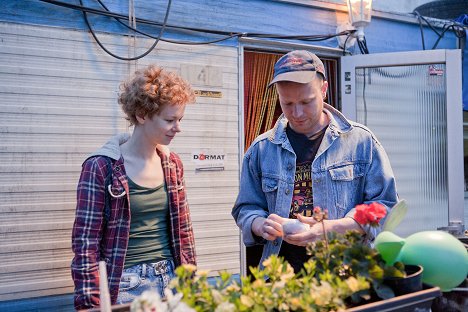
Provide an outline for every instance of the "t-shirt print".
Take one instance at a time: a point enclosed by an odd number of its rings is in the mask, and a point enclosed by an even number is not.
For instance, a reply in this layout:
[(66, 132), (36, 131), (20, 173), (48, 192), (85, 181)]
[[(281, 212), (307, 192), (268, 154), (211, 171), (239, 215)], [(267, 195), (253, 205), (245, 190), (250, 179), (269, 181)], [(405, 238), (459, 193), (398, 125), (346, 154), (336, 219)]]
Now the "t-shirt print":
[(308, 217), (312, 216), (313, 210), (313, 195), (312, 190), (311, 167), (311, 162), (305, 162), (297, 165), (296, 168), (294, 190), (290, 212), (290, 218), (296, 218), (295, 215), (299, 213), (303, 215)]

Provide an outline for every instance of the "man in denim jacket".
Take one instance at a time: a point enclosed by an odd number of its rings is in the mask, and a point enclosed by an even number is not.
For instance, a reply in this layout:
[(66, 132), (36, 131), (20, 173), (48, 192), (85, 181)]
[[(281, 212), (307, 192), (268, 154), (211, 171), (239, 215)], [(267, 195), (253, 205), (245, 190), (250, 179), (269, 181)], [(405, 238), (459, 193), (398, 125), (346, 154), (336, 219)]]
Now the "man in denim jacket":
[[(274, 78), (270, 84), (276, 85), (283, 114), (272, 129), (256, 138), (246, 153), (243, 161), (239, 193), (232, 214), (242, 233), (245, 246), (264, 245), (261, 262), (273, 254), (278, 254), (286, 259), (297, 272), (308, 258), (305, 249), (307, 244), (323, 237), (323, 228), (312, 219), (313, 206), (328, 210), (328, 219), (324, 221), (326, 230), (343, 233), (349, 230), (356, 230), (362, 233), (367, 241), (371, 242), (379, 232), (379, 228), (362, 227), (353, 218), (356, 205), (365, 203), (378, 202), (389, 209), (398, 201), (394, 176), (387, 156), (383, 147), (371, 131), (363, 125), (348, 120), (338, 111), (323, 101), (328, 87), (323, 64), (317, 56), (307, 51), (292, 51), (279, 59), (274, 68)], [(297, 218), (302, 222), (311, 225), (306, 231), (294, 234), (284, 233), (282, 225), (289, 218)]]

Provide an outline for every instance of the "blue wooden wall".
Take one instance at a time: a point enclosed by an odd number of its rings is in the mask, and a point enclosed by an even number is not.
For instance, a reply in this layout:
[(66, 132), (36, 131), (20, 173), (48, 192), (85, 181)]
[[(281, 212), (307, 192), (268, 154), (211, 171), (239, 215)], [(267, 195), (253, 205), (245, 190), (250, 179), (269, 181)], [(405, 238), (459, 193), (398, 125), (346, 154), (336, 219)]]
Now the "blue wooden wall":
[[(335, 34), (338, 23), (347, 19), (347, 13), (271, 0), (228, 0), (224, 1), (212, 0), (173, 0), (168, 21), (170, 25), (234, 32), (246, 32), (267, 33), (283, 35), (314, 35)], [(86, 30), (82, 14), (78, 11), (35, 0), (0, 0), (0, 21), (7, 21), (21, 23)], [(412, 24), (373, 17), (372, 22), (365, 30), (368, 47), (371, 53), (422, 50), (420, 30), (418, 24)], [(163, 22), (168, 0), (135, 0), (136, 17), (159, 22)], [(91, 25), (98, 31), (114, 33), (127, 33), (126, 29), (120, 25), (112, 18), (90, 15)], [(173, 38), (189, 40), (203, 40), (220, 37), (197, 33), (178, 32), (168, 29), (164, 36), (168, 38)], [(111, 11), (128, 16), (128, 0), (101, 0)], [(448, 32), (439, 44), (438, 48), (456, 49), (456, 38), (453, 33)], [(438, 37), (428, 27), (424, 27), (426, 48), (431, 48)], [(318, 45), (330, 47), (337, 47), (337, 42), (335, 38), (324, 41), (312, 43)], [(159, 33), (159, 27), (148, 27), (138, 24), (138, 28), (154, 35)], [(94, 8), (103, 9), (96, 0), (83, 0), (83, 5)], [(62, 0), (62, 2), (79, 5), (79, 0)], [(233, 39), (220, 44), (237, 45), (237, 40)]]

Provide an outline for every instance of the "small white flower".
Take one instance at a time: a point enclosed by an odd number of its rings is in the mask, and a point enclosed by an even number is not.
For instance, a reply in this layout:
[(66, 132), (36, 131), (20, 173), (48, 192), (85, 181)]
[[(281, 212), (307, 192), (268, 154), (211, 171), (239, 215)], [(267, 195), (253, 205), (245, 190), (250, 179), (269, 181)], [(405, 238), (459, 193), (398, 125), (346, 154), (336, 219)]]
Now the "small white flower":
[(161, 312), (194, 312), (196, 311), (188, 306), (188, 305), (181, 301), (182, 297), (182, 294), (178, 293), (174, 295), (171, 290), (165, 289), (166, 299), (162, 300), (158, 293), (153, 291), (146, 291), (144, 292), (132, 302), (130, 309), (131, 312), (150, 312), (154, 311)]
[(217, 306), (214, 312), (235, 312), (236, 310), (236, 308), (234, 304), (229, 302), (224, 302)]
[(153, 291), (145, 291), (138, 297), (132, 302), (130, 309), (131, 312), (147, 312), (151, 311), (155, 309), (159, 312), (167, 312), (167, 306), (162, 301), (158, 293)]

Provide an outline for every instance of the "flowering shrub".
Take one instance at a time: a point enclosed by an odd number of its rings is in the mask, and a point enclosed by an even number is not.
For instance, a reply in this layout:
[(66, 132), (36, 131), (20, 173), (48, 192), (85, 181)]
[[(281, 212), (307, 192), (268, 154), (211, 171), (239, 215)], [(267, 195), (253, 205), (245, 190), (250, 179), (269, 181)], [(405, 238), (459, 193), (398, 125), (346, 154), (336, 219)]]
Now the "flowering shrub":
[[(197, 270), (194, 265), (184, 265), (176, 268), (176, 278), (172, 280), (170, 286), (177, 294), (168, 293), (168, 306), (161, 308), (157, 306), (156, 311), (206, 311), (223, 312), (246, 311), (341, 311), (375, 297), (386, 299), (394, 297), (393, 291), (383, 283), (386, 277), (404, 277), (404, 265), (398, 262), (391, 266), (385, 263), (378, 251), (363, 243), (361, 234), (352, 230), (342, 234), (326, 232), (323, 220), (328, 217), (327, 211), (316, 207), (313, 214), (316, 221), (322, 223), (325, 238), (307, 246), (307, 253), (312, 256), (300, 272), (295, 274), (293, 268), (280, 257), (272, 256), (263, 262), (264, 269), (250, 268), (253, 278), (241, 277), (240, 284), (227, 272), (221, 272), (214, 285), (207, 280), (209, 272)], [(377, 225), (386, 213), (385, 207), (377, 203), (356, 206), (355, 220), (363, 225)], [(151, 301), (145, 298), (144, 303)], [(141, 311), (155, 311), (153, 310), (137, 310)], [(182, 310), (175, 310), (178, 306)]]
[(364, 204), (356, 206), (356, 211), (354, 217), (357, 222), (362, 225), (378, 226), (382, 218), (384, 218), (387, 212), (386, 208), (382, 204), (374, 202), (370, 204)]
[(370, 287), (355, 293), (350, 297), (350, 303), (355, 304), (368, 300), (376, 296), (382, 299), (388, 299), (394, 297), (394, 291), (384, 283), (385, 278), (394, 277), (405, 277), (404, 266), (401, 262), (396, 262), (394, 265), (390, 266), (385, 263), (378, 251), (365, 244), (362, 243), (362, 236), (357, 232), (349, 231), (344, 234), (338, 234), (334, 232), (328, 233), (328, 250), (325, 240), (318, 241), (311, 244), (307, 247), (307, 252), (315, 260), (316, 266), (316, 275), (320, 278), (321, 276), (331, 274), (345, 280), (351, 277), (362, 278), (369, 283)]
[[(384, 283), (386, 278), (405, 277), (404, 263), (398, 262), (391, 266), (387, 265), (381, 256), (378, 251), (363, 243), (361, 235), (357, 232), (349, 231), (344, 234), (330, 233), (326, 233), (324, 228), (326, 239), (312, 243), (307, 248), (308, 253), (312, 258), (316, 260), (318, 274), (322, 274), (330, 272), (344, 278), (352, 276), (358, 276), (363, 277), (369, 282), (372, 287), (364, 291), (354, 294), (351, 298), (354, 303), (358, 303), (376, 296), (382, 299), (388, 299), (394, 297), (394, 291)], [(370, 204), (357, 205), (354, 218), (360, 225), (378, 226), (380, 221), (386, 216), (387, 210), (381, 203), (374, 202)], [(322, 211), (319, 207), (315, 207), (314, 210), (314, 219), (323, 223), (323, 219), (326, 218), (326, 211)], [(319, 219), (315, 217), (317, 215)]]
[(361, 235), (356, 232), (349, 232), (344, 235), (333, 233), (328, 233), (329, 249), (325, 250), (325, 241), (321, 240), (309, 246), (308, 251), (312, 257), (298, 274), (294, 274), (292, 267), (280, 257), (272, 256), (263, 262), (264, 269), (250, 268), (254, 278), (242, 277), (240, 284), (232, 278), (231, 273), (221, 272), (216, 284), (212, 285), (208, 280), (208, 271), (197, 271), (192, 265), (184, 265), (176, 269), (176, 278), (171, 282), (171, 286), (182, 296), (182, 300), (196, 311), (232, 312), (237, 311), (340, 311), (375, 297), (386, 299), (393, 297), (393, 291), (383, 283), (384, 277), (404, 277), (403, 268), (398, 262), (395, 266), (387, 266), (380, 256), (377, 251), (361, 243)]
[(231, 273), (221, 272), (216, 285), (209, 285), (207, 271), (196, 272), (192, 266), (184, 265), (176, 269), (176, 278), (170, 283), (179, 293), (183, 294), (183, 301), (198, 311), (232, 312), (237, 311), (340, 311), (346, 308), (346, 299), (356, 293), (368, 289), (371, 285), (362, 277), (355, 277), (351, 276), (344, 278), (331, 274), (324, 274), (319, 277), (316, 270), (316, 264), (312, 259), (305, 264), (305, 270), (295, 275), (292, 267), (277, 256), (272, 256), (263, 262), (264, 269), (252, 268), (253, 280), (248, 277), (241, 277), (241, 286), (233, 279)]

